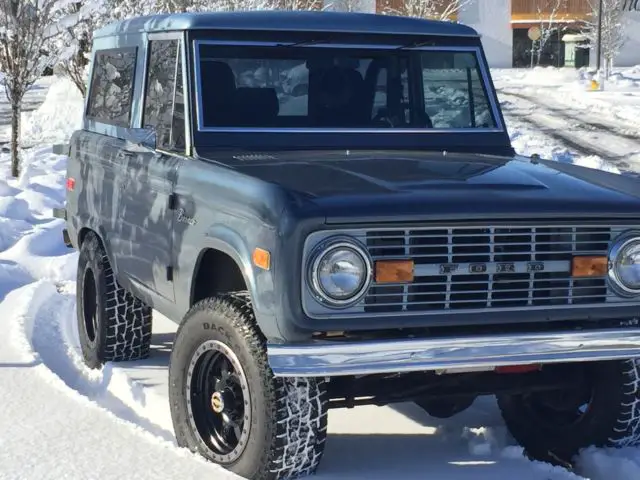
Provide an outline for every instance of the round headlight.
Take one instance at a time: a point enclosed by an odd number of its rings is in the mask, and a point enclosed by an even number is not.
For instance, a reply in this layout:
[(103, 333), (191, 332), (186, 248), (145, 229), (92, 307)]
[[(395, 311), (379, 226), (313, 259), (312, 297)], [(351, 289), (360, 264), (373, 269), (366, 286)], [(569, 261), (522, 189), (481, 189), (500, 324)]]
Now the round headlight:
[(640, 237), (632, 237), (620, 242), (613, 247), (611, 254), (612, 267), (610, 271), (610, 275), (615, 283), (623, 293), (633, 295), (640, 295)]
[(354, 303), (364, 295), (370, 283), (372, 272), (371, 263), (365, 250), (355, 243), (350, 241), (340, 240), (321, 248), (314, 260), (311, 269), (311, 284), (316, 294), (320, 296), (323, 302), (336, 306), (345, 306)]

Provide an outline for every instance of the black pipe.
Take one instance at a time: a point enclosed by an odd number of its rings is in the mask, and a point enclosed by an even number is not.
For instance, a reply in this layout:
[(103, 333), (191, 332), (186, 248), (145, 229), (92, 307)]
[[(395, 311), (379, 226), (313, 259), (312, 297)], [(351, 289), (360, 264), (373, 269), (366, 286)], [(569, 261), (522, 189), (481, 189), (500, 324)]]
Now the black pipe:
[(598, 31), (597, 36), (598, 34), (597, 45), (597, 71), (599, 72), (601, 65), (601, 55), (602, 31), (603, 9), (603, 0), (599, 1), (598, 24)]

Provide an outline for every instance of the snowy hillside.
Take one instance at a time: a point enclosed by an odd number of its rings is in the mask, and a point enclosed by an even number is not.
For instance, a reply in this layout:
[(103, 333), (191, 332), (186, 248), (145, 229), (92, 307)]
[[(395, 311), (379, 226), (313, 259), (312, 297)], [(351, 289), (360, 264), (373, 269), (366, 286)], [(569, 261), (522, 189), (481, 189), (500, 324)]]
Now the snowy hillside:
[[(82, 101), (70, 83), (46, 79), (29, 95), (34, 106), (44, 100), (38, 109), (25, 114), (23, 139), (29, 147), (21, 178), (9, 181), (9, 158), (6, 152), (0, 154), (0, 395), (0, 480), (97, 479), (224, 479), (238, 478), (175, 447), (166, 393), (168, 357), (175, 325), (160, 316), (155, 317), (152, 357), (140, 363), (108, 365), (100, 373), (87, 370), (82, 364), (75, 332), (75, 282), (77, 253), (64, 247), (61, 236), (63, 222), (52, 218), (52, 208), (64, 205), (65, 157), (52, 155), (50, 144), (65, 141), (81, 119)], [(477, 402), (471, 409), (449, 420), (432, 419), (412, 404), (330, 411), (329, 437), (323, 463), (316, 478), (348, 480), (403, 479), (484, 480), (507, 479), (530, 480), (637, 480), (640, 476), (640, 449), (614, 451), (594, 450), (583, 453), (577, 474), (524, 458), (521, 449), (510, 440), (491, 397)], [(638, 135), (640, 100), (640, 69), (620, 71), (616, 92), (586, 92), (574, 71), (525, 72), (497, 71), (495, 76), (516, 150), (623, 173), (640, 172), (640, 139)], [(563, 122), (565, 129), (556, 128), (554, 122)], [(6, 139), (7, 130), (0, 130), (0, 136)]]

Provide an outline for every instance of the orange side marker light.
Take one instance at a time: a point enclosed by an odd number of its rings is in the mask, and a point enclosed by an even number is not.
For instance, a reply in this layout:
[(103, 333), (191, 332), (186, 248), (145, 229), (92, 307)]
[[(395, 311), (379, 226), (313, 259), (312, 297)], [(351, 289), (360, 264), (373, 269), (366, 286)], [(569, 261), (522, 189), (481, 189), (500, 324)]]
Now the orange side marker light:
[(270, 270), (270, 254), (268, 251), (261, 248), (255, 248), (253, 252), (252, 258), (254, 265), (265, 270)]
[(387, 260), (383, 261), (375, 261), (375, 281), (378, 283), (393, 283), (412, 282), (414, 279), (414, 264), (413, 260)]
[(578, 256), (573, 258), (572, 263), (572, 277), (582, 277), (605, 276), (608, 271), (608, 258), (605, 256)]

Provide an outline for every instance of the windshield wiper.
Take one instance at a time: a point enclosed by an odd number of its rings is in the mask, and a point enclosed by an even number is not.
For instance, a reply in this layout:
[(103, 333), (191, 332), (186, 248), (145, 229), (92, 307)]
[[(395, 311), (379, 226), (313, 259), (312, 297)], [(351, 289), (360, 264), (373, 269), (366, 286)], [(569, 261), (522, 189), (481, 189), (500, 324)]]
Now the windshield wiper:
[(315, 44), (320, 43), (327, 43), (331, 41), (331, 39), (329, 38), (326, 38), (322, 39), (317, 39), (305, 40), (297, 42), (291, 43), (280, 43), (276, 45), (279, 47), (294, 47), (298, 46)]
[(436, 43), (433, 41), (416, 41), (397, 47), (397, 49), (398, 50), (409, 48), (416, 48), (424, 46), (435, 46)]

